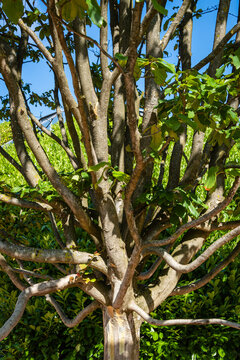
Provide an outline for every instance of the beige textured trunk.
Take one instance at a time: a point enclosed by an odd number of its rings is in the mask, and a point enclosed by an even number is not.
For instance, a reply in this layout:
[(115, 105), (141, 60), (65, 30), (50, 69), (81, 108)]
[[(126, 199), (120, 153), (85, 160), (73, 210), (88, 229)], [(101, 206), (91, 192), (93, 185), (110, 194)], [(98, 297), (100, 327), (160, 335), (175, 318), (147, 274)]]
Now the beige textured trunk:
[(140, 334), (140, 322), (134, 319), (132, 313), (124, 313), (120, 315), (116, 313), (110, 313), (106, 308), (103, 311), (104, 339), (104, 360), (139, 360)]

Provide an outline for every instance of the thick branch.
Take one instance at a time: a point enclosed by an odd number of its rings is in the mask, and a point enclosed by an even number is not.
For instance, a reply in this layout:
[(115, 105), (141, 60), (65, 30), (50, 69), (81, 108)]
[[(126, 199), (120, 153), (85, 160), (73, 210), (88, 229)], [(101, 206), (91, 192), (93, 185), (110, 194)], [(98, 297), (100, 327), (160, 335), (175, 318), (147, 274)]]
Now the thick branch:
[(135, 246), (134, 251), (133, 249), (132, 255), (128, 263), (128, 266), (123, 279), (116, 297), (113, 303), (113, 307), (117, 309), (121, 307), (123, 300), (132, 281), (136, 267), (138, 266), (140, 258), (140, 251), (138, 246)]
[(14, 244), (3, 240), (0, 236), (0, 252), (1, 252), (13, 258), (29, 261), (43, 263), (52, 263), (81, 264), (87, 264), (91, 267), (96, 269), (107, 275), (107, 268), (102, 258), (89, 253), (81, 252), (74, 250), (70, 250), (50, 249), (46, 250), (22, 246)]
[(29, 291), (28, 293), (27, 290), (24, 290), (19, 296), (16, 304), (15, 309), (12, 315), (11, 316), (0, 329), (0, 341), (2, 340), (9, 335), (9, 334), (18, 323), (20, 320), (23, 314), (28, 301), (30, 297)]
[(52, 206), (49, 205), (41, 202), (37, 202), (29, 201), (21, 199), (16, 198), (8, 195), (2, 194), (0, 194), (0, 201), (4, 201), (3, 202), (11, 205), (18, 206), (22, 208), (26, 208), (38, 210), (46, 212), (52, 211), (53, 210)]

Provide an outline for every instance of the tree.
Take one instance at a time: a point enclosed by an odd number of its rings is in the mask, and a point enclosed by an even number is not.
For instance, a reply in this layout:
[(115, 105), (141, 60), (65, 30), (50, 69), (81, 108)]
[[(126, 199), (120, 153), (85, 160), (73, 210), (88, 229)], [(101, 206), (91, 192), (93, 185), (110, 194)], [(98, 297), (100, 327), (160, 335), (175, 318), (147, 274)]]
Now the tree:
[[(196, 1), (185, 0), (174, 15), (163, 24), (164, 34), (160, 41), (160, 29), (167, 13), (165, 1), (101, 1), (100, 6), (95, 0), (45, 1), (37, 8), (34, 1), (4, 0), (1, 9), (3, 24), (0, 33), (0, 70), (9, 94), (9, 104), (5, 101), (4, 116), (9, 117), (16, 154), (16, 159), (1, 145), (0, 152), (23, 177), (23, 185), (1, 184), (0, 200), (5, 204), (34, 210), (49, 215), (56, 244), (29, 239), (24, 245), (18, 236), (12, 236), (6, 228), (0, 231), (0, 267), (20, 291), (14, 312), (0, 330), (0, 339), (5, 338), (20, 320), (30, 297), (45, 296), (67, 326), (73, 327), (98, 308), (102, 309), (104, 331), (105, 359), (139, 359), (140, 327), (143, 321), (159, 326), (220, 324), (239, 329), (240, 323), (223, 319), (180, 319), (158, 320), (148, 315), (170, 297), (194, 291), (208, 283), (239, 254), (240, 248), (236, 239), (240, 233), (238, 198), (240, 181), (237, 151), (239, 144), (238, 114), (240, 53), (238, 48), (240, 21), (226, 34), (226, 26), (230, 0), (220, 0), (215, 29), (215, 37), (212, 52), (195, 66), (191, 66), (191, 41), (193, 20), (200, 15)], [(21, 72), (26, 59), (37, 62), (44, 58), (54, 76), (54, 86), (45, 94), (35, 94), (24, 80)], [(70, 321), (57, 301), (57, 294), (66, 289), (75, 293), (84, 292), (93, 300)], [(40, 101), (56, 111), (62, 136), (49, 130), (34, 116), (30, 105)], [(235, 244), (212, 269), (196, 281), (182, 285), (183, 276), (197, 269), (230, 242)], [(179, 63), (176, 67), (163, 59), (167, 46), (171, 39), (179, 42)], [(92, 22), (99, 27), (100, 41), (90, 38), (86, 32)], [(100, 65), (89, 60), (89, 52), (94, 44), (99, 50)], [(53, 152), (45, 147), (40, 130), (52, 139)], [(66, 156), (61, 159), (54, 158), (55, 143), (63, 149)], [(138, 82), (143, 75), (145, 86), (144, 93), (139, 89)], [(198, 72), (209, 63), (208, 69), (203, 73)], [(61, 105), (65, 114), (65, 122), (62, 115)], [(236, 33), (235, 43), (230, 41)], [(71, 80), (73, 85), (73, 92), (69, 84)]]

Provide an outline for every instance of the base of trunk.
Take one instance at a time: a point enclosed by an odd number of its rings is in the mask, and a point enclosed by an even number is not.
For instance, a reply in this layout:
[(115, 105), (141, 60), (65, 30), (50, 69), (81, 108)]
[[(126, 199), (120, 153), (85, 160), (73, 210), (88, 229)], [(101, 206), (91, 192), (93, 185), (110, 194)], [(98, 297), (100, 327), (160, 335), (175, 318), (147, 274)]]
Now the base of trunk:
[(140, 322), (136, 321), (133, 317), (133, 313), (125, 313), (119, 314), (114, 311), (105, 309), (103, 311), (104, 341), (104, 360), (139, 360), (140, 334)]

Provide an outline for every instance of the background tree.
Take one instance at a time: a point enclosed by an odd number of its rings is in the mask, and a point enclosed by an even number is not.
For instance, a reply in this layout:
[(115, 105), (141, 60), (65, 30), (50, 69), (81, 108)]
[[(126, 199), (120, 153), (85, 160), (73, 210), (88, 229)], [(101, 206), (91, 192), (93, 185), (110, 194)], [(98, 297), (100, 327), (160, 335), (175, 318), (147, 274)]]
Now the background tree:
[[(25, 9), (19, 1), (2, 1), (1, 15), (4, 20), (0, 38), (0, 71), (9, 93), (9, 109), (5, 103), (10, 119), (16, 159), (1, 146), (1, 154), (16, 168), (23, 178), (21, 187), (14, 187), (13, 179), (2, 184), (0, 200), (6, 204), (39, 211), (49, 216), (56, 243), (30, 235), (21, 239), (22, 230), (12, 236), (6, 224), (2, 225), (0, 244), (0, 266), (20, 291), (13, 313), (0, 330), (1, 339), (7, 336), (20, 320), (30, 298), (36, 296), (45, 296), (67, 326), (75, 326), (99, 307), (103, 314), (105, 359), (137, 359), (139, 354), (140, 326), (143, 321), (159, 326), (180, 325), (220, 324), (239, 329), (240, 325), (236, 322), (223, 319), (180, 319), (158, 320), (148, 315), (166, 300), (178, 295), (186, 294), (207, 284), (239, 254), (239, 244), (235, 240), (240, 233), (239, 211), (237, 202), (240, 182), (237, 150), (239, 146), (238, 111), (239, 77), (240, 63), (238, 45), (239, 22), (226, 34), (229, 1), (220, 1), (216, 24), (213, 51), (196, 65), (191, 68), (191, 39), (193, 18), (197, 13), (196, 2), (185, 0), (171, 19), (164, 24), (165, 34), (160, 40), (160, 32), (163, 16), (167, 14), (164, 2), (144, 1), (101, 1), (100, 8), (94, 0), (48, 1), (37, 8), (34, 2), (26, 1)], [(43, 56), (54, 75), (54, 87), (41, 96), (31, 91), (29, 84), (25, 84), (22, 75), (24, 58), (39, 61)], [(56, 110), (61, 132), (59, 136), (42, 125), (33, 114), (29, 104), (41, 101)], [(89, 296), (88, 305), (70, 321), (60, 304), (60, 292), (72, 294), (67, 306), (71, 306), (71, 298), (85, 291)], [(223, 258), (199, 279), (189, 283), (184, 276), (208, 261), (213, 254), (218, 258), (219, 249), (224, 246)], [(176, 35), (179, 39), (180, 71), (162, 59), (167, 44)], [(89, 62), (89, 47), (93, 43), (100, 51), (100, 67)], [(91, 21), (100, 27), (100, 42), (86, 35), (87, 26)], [(51, 138), (51, 148), (47, 148), (39, 129)], [(53, 149), (60, 145), (65, 155), (57, 159)], [(145, 92), (139, 90), (138, 81), (144, 72)], [(70, 70), (73, 92), (69, 86), (66, 68)], [(61, 103), (64, 108), (66, 122), (62, 118)], [(204, 74), (197, 72), (209, 64)], [(235, 43), (229, 42), (237, 32)], [(139, 116), (139, 108), (143, 109), (143, 117)], [(109, 41), (114, 53), (109, 53)]]

